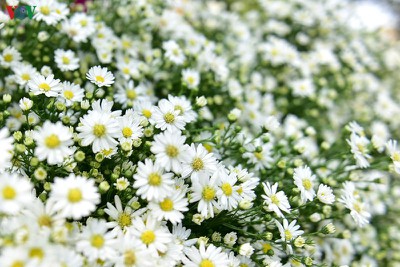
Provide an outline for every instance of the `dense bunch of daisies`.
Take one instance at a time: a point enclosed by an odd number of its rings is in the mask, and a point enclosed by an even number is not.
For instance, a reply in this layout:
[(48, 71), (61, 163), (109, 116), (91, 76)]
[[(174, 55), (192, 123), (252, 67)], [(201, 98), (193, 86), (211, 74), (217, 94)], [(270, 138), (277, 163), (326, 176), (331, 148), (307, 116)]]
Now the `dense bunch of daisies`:
[(58, 0), (13, 0), (9, 5), (36, 5), (34, 19), (10, 20), (6, 11), (0, 11), (0, 265), (5, 267), (180, 266), (197, 267), (312, 266), (400, 266), (400, 171), (399, 96), (400, 46), (382, 33), (353, 28), (348, 23), (351, 6), (343, 0), (249, 0), (214, 1), (116, 0), (87, 2), (85, 7)]

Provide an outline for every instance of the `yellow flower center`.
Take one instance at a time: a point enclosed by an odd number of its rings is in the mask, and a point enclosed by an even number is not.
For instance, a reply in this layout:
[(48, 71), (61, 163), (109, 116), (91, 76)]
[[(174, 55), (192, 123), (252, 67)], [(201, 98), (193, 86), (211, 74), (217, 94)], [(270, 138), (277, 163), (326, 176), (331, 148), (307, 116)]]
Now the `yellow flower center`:
[(147, 230), (143, 232), (140, 238), (141, 238), (142, 242), (147, 245), (148, 245), (154, 242), (156, 237), (153, 231), (151, 230)]
[(68, 57), (64, 56), (63, 55), (62, 60), (63, 64), (70, 64), (70, 59)]
[(129, 90), (126, 90), (126, 94), (127, 98), (133, 100), (137, 98), (137, 94), (135, 90), (131, 89), (127, 89)]
[(24, 267), (25, 266), (24, 262), (18, 260), (14, 262), (13, 262), (11, 266), (12, 267)]
[(213, 149), (212, 145), (208, 144), (203, 144), (204, 148), (210, 153), (214, 150)]
[(128, 75), (129, 73), (130, 75), (130, 71), (129, 68), (126, 67), (122, 69), (122, 71), (123, 73)]
[(100, 76), (96, 76), (95, 78), (97, 82), (102, 83), (105, 81), (104, 77)]
[(103, 247), (104, 243), (105, 240), (104, 240), (103, 236), (102, 236), (98, 234), (94, 234), (91, 238), (91, 245), (96, 248), (100, 248)]
[(179, 151), (177, 147), (172, 145), (167, 145), (166, 148), (166, 153), (169, 157), (173, 158), (177, 156), (179, 153)]
[(361, 213), (362, 209), (361, 205), (357, 202), (356, 201), (353, 205), (353, 209), (358, 213)]
[(38, 247), (34, 247), (32, 248), (31, 248), (29, 252), (29, 256), (30, 258), (34, 258), (43, 259), (44, 255), (44, 253), (42, 249)]
[(272, 203), (276, 205), (279, 205), (280, 202), (278, 198), (274, 193), (270, 198)]
[(50, 135), (45, 138), (45, 145), (49, 148), (53, 149), (59, 146), (61, 142), (57, 135), (53, 134)]
[(228, 196), (232, 195), (232, 186), (228, 183), (223, 183), (221, 187), (222, 190), (225, 195)]
[(209, 186), (205, 186), (202, 192), (203, 199), (207, 201), (210, 201), (214, 199), (216, 193), (214, 188), (213, 188)]
[(147, 119), (151, 117), (152, 114), (150, 110), (146, 109), (144, 109), (143, 108), (142, 113)]
[(240, 185), (239, 188), (238, 187), (237, 191), (240, 196), (243, 192), (243, 189)]
[(133, 132), (131, 128), (127, 127), (124, 127), (122, 131), (123, 136), (126, 138), (130, 137), (131, 135), (132, 137)]
[(41, 226), (51, 227), (52, 225), (52, 220), (50, 216), (46, 215), (43, 215), (38, 218), (38, 224)]
[(170, 112), (169, 112), (165, 114), (164, 117), (165, 122), (169, 124), (173, 123), (175, 120), (175, 115)]
[(162, 178), (161, 180), (161, 175), (157, 173), (151, 173), (148, 178), (148, 183), (153, 186), (158, 186), (161, 184)]
[(87, 20), (83, 19), (81, 20), (80, 21), (80, 25), (83, 27), (87, 26), (88, 22)]
[(132, 225), (132, 220), (130, 215), (125, 213), (121, 213), (123, 214), (119, 215), (118, 222), (119, 226), (123, 228), (128, 226)]
[(127, 250), (129, 251), (125, 251), (124, 256), (124, 262), (125, 266), (133, 266), (136, 262), (136, 256), (133, 250)]
[(4, 187), (2, 191), (3, 197), (3, 198), (7, 200), (11, 200), (15, 198), (17, 194), (16, 193), (15, 189), (12, 187), (7, 185), (7, 186)]
[(310, 180), (311, 179), (303, 179), (302, 183), (303, 187), (307, 190), (310, 190), (312, 188), (312, 184)]
[(50, 8), (47, 6), (44, 6), (40, 7), (40, 12), (44, 15), (49, 15), (50, 13)]
[(13, 58), (13, 55), (11, 54), (8, 54), (4, 55), (4, 60), (7, 62), (12, 62)]
[(39, 88), (46, 92), (47, 92), (51, 90), (51, 86), (50, 88), (49, 84), (45, 83), (41, 83), (39, 86)]
[(284, 232), (286, 241), (287, 240), (291, 240), (293, 236), (292, 237), (292, 233), (288, 230), (285, 230)]
[(74, 93), (70, 90), (65, 90), (64, 93), (63, 92), (65, 98), (69, 100), (70, 100), (74, 97)]
[(392, 157), (393, 161), (400, 161), (400, 153), (396, 151), (397, 152), (394, 152)]
[(201, 159), (197, 157), (196, 156), (193, 160), (191, 165), (194, 171), (199, 171), (203, 169), (204, 168), (204, 164), (202, 160), (203, 159)]
[(199, 267), (215, 267), (214, 263), (208, 259), (203, 259), (200, 263)]
[(163, 211), (169, 211), (173, 210), (173, 201), (168, 198), (165, 199), (161, 202), (159, 203), (160, 207)]
[(106, 129), (105, 125), (99, 124), (95, 124), (93, 128), (93, 134), (97, 137), (99, 138), (106, 134)]
[(31, 80), (30, 79), (30, 75), (26, 73), (25, 73), (21, 75), (22, 80), (27, 81)]
[(174, 107), (174, 111), (175, 110), (179, 111), (179, 114), (183, 114), (184, 112), (184, 111), (183, 107), (179, 105), (175, 105)]
[(262, 245), (262, 249), (263, 253), (267, 253), (268, 251), (272, 249), (272, 247), (269, 243), (265, 243)]
[(193, 76), (189, 76), (188, 78), (187, 76), (187, 81), (189, 85), (193, 85), (195, 81), (195, 78)]
[(259, 160), (262, 160), (263, 158), (263, 154), (260, 152), (254, 152), (254, 156)]
[(68, 198), (69, 202), (74, 203), (76, 203), (82, 200), (82, 193), (80, 189), (78, 188), (73, 188), (69, 190), (68, 194)]

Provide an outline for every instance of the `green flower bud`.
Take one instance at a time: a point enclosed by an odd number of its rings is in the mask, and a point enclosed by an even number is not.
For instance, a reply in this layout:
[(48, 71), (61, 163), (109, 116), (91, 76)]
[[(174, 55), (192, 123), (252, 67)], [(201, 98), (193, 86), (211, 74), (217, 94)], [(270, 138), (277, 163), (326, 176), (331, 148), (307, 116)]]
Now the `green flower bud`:
[(137, 139), (133, 140), (133, 145), (134, 147), (138, 147), (142, 144), (142, 140), (140, 139)]
[(326, 235), (335, 233), (336, 229), (334, 225), (331, 223), (330, 223), (326, 225), (322, 228), (322, 233), (326, 234)]
[(75, 160), (78, 162), (82, 162), (85, 158), (85, 153), (82, 151), (77, 151), (74, 155)]
[(294, 242), (294, 245), (299, 248), (303, 247), (305, 243), (305, 239), (302, 237), (300, 236), (296, 238)]
[(277, 164), (278, 167), (282, 169), (284, 169), (286, 166), (286, 160), (280, 160)]
[(12, 99), (12, 96), (9, 94), (4, 94), (3, 97), (3, 101), (6, 103), (10, 103)]
[(41, 181), (46, 179), (47, 177), (47, 171), (42, 167), (37, 168), (34, 172), (34, 176), (37, 180)]
[(22, 131), (17, 131), (15, 132), (14, 132), (13, 136), (16, 141), (20, 141), (22, 139), (23, 135), (21, 132)]
[(61, 102), (56, 102), (55, 107), (56, 105), (57, 110), (62, 111), (64, 111), (66, 107), (65, 104), (64, 104)]
[(132, 209), (136, 210), (140, 208), (141, 206), (141, 204), (137, 201), (135, 201), (130, 204), (130, 205)]
[(95, 155), (95, 160), (98, 162), (102, 162), (104, 160), (104, 156), (103, 153), (100, 152)]
[(313, 261), (311, 257), (306, 257), (304, 260), (304, 264), (308, 266), (311, 266), (313, 263)]
[(16, 150), (22, 154), (23, 153), (26, 151), (26, 146), (22, 144), (16, 144)]
[(30, 166), (35, 167), (39, 164), (39, 161), (37, 157), (32, 157), (30, 160)]
[(102, 193), (103, 191), (103, 193), (108, 191), (110, 187), (109, 183), (106, 181), (104, 181), (100, 183), (99, 188)]
[(31, 146), (34, 142), (34, 140), (30, 137), (26, 137), (25, 136), (24, 143), (26, 146)]
[(270, 232), (266, 232), (268, 233), (265, 233), (265, 239), (269, 241), (272, 240), (273, 236), (274, 235)]
[(44, 185), (44, 189), (47, 191), (50, 191), (51, 189), (51, 183), (50, 182), (46, 182)]

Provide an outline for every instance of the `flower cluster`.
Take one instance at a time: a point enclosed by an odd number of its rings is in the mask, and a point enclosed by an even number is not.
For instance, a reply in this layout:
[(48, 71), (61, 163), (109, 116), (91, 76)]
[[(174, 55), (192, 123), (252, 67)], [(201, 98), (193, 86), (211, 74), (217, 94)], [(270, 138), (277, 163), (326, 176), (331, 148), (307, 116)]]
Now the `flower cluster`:
[(400, 149), (397, 145), (400, 107), (398, 91), (400, 64), (400, 44), (383, 33), (352, 27), (349, 23), (351, 4), (341, 0), (255, 0), (209, 1), (161, 0), (89, 1), (83, 6), (60, 0), (7, 0), (7, 5), (36, 5), (34, 19), (10, 20), (5, 10), (0, 13), (0, 266), (71, 267), (114, 266), (118, 267), (175, 266), (201, 267), (306, 266), (398, 266), (400, 262)]

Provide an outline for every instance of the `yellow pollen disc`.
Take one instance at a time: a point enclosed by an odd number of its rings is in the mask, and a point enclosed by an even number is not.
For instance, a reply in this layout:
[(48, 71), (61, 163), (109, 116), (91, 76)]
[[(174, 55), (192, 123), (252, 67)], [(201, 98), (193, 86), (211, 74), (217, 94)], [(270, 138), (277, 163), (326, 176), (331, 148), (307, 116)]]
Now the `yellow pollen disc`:
[(393, 153), (392, 159), (394, 160), (392, 161), (400, 161), (400, 153), (396, 151), (397, 152)]
[(149, 230), (147, 230), (143, 232), (140, 238), (141, 238), (142, 242), (147, 245), (148, 245), (154, 242), (156, 237), (153, 231)]
[(118, 222), (119, 226), (123, 227), (122, 228), (132, 225), (132, 220), (130, 215), (125, 213), (121, 213), (123, 214), (119, 215)]
[(126, 127), (124, 127), (122, 131), (123, 136), (126, 138), (131, 137), (133, 133), (134, 132), (130, 129), (132, 128)]
[(104, 125), (100, 124), (95, 124), (93, 128), (93, 134), (97, 137), (99, 138), (103, 136), (104, 134), (105, 136), (106, 131), (106, 127)]
[(70, 90), (65, 90), (63, 93), (65, 98), (69, 100), (70, 100), (74, 97), (74, 93)]
[(292, 237), (292, 233), (288, 230), (285, 230), (284, 232), (286, 241), (287, 240), (291, 240), (293, 236)]
[(173, 123), (175, 120), (175, 115), (169, 112), (165, 114), (164, 117), (165, 122), (169, 124)]
[(49, 135), (49, 136), (45, 138), (45, 144), (47, 147), (52, 149), (57, 147), (59, 146), (61, 142), (57, 135), (53, 134)]
[(208, 144), (203, 144), (204, 148), (210, 153), (214, 150), (213, 149), (212, 145)]
[(30, 79), (30, 75), (26, 73), (25, 73), (21, 75), (22, 80), (27, 81), (31, 80)]
[(51, 90), (51, 87), (46, 83), (41, 83), (38, 87), (44, 91), (47, 92)]
[(64, 56), (63, 55), (62, 60), (63, 64), (70, 64), (70, 59), (68, 57)]
[(10, 266), (11, 267), (24, 267), (25, 266), (24, 262), (20, 261), (16, 260), (18, 261), (13, 262)]
[(259, 160), (262, 160), (263, 158), (263, 154), (260, 152), (254, 152), (254, 156)]
[(356, 201), (353, 205), (353, 209), (357, 212), (359, 213), (363, 210), (362, 209), (361, 205), (357, 202)]
[(100, 76), (96, 76), (95, 78), (97, 82), (103, 83), (105, 81), (104, 77)]
[(6, 62), (12, 62), (13, 58), (13, 55), (11, 54), (5, 54), (7, 55), (3, 55), (5, 56), (3, 57)]
[(199, 171), (203, 169), (204, 168), (204, 164), (202, 160), (203, 159), (201, 159), (197, 157), (195, 157), (192, 162), (191, 165), (194, 171)]
[(303, 179), (302, 183), (303, 187), (307, 190), (310, 190), (312, 188), (312, 184), (310, 180), (308, 179)]
[(136, 262), (136, 256), (133, 250), (127, 250), (129, 251), (125, 251), (124, 256), (124, 262), (125, 266), (131, 266), (135, 264)]
[(222, 190), (225, 195), (228, 196), (232, 195), (232, 186), (228, 183), (223, 183), (221, 187)]
[(38, 247), (34, 247), (32, 248), (31, 248), (29, 252), (29, 256), (30, 258), (34, 258), (43, 259), (44, 255), (44, 253), (42, 249)]
[(264, 243), (262, 246), (262, 250), (265, 254), (266, 253), (273, 248), (272, 247), (269, 243)]
[(159, 203), (161, 210), (165, 211), (169, 211), (173, 210), (173, 201), (167, 198), (166, 199)]
[(144, 109), (143, 108), (142, 113), (147, 119), (151, 117), (152, 114), (150, 110), (146, 109)]
[(242, 263), (244, 264), (240, 264), (239, 267), (249, 267), (248, 264)]
[(214, 263), (208, 259), (203, 259), (200, 263), (199, 267), (215, 267)]
[(11, 200), (15, 198), (17, 194), (16, 193), (15, 189), (13, 187), (9, 186), (5, 186), (2, 191), (3, 198), (7, 200)]
[(52, 225), (52, 220), (50, 216), (46, 215), (43, 215), (38, 218), (38, 224), (41, 226), (51, 227)]
[(278, 198), (274, 193), (270, 198), (271, 198), (271, 202), (276, 205), (279, 205), (280, 202)]
[(166, 148), (166, 153), (169, 157), (173, 158), (177, 156), (179, 153), (179, 151), (177, 147), (172, 145), (167, 145)]
[(237, 190), (237, 191), (240, 196), (243, 192), (243, 188), (240, 186)]
[(81, 20), (80, 21), (80, 25), (83, 27), (87, 26), (88, 23), (87, 20), (83, 19)]
[(148, 183), (153, 186), (158, 186), (161, 184), (162, 178), (161, 180), (161, 175), (157, 173), (151, 173), (148, 178)]
[(126, 90), (126, 95), (128, 99), (133, 100), (137, 98), (137, 94), (135, 90), (131, 89), (127, 89), (129, 90)]
[(205, 186), (202, 192), (202, 196), (204, 200), (209, 201), (213, 200), (214, 198), (216, 193), (214, 188), (213, 188), (209, 186)]
[(364, 145), (360, 143), (355, 145), (357, 146), (357, 147), (361, 153), (365, 153), (366, 149)]
[(44, 6), (40, 7), (40, 12), (44, 15), (49, 15), (50, 13), (50, 8), (47, 6)]
[(91, 237), (91, 245), (96, 248), (100, 248), (103, 247), (104, 243), (104, 239), (103, 236), (99, 235), (100, 234), (96, 234)]
[(182, 106), (178, 105), (175, 105), (174, 110), (176, 110), (180, 112), (178, 113), (182, 115), (184, 112), (184, 108), (183, 110)]
[(187, 79), (188, 84), (192, 85), (193, 83), (194, 85), (195, 80), (193, 76), (189, 76)]
[(126, 67), (122, 69), (122, 71), (123, 73), (128, 75), (129, 73), (130, 75), (130, 69)]
[(68, 198), (69, 202), (74, 203), (76, 203), (82, 200), (82, 193), (80, 189), (78, 188), (71, 188), (73, 189), (69, 189), (68, 196)]

